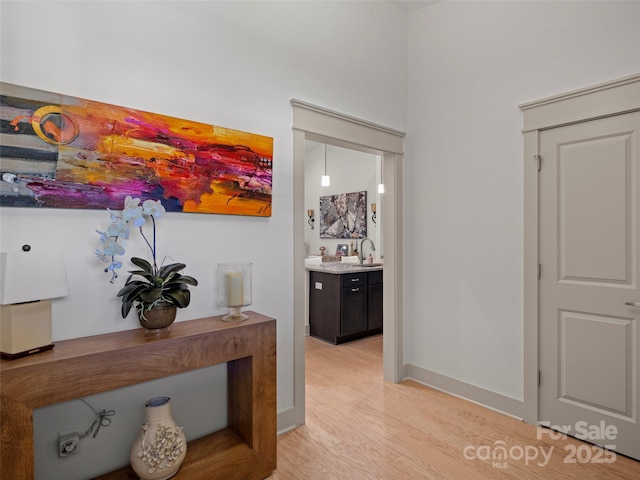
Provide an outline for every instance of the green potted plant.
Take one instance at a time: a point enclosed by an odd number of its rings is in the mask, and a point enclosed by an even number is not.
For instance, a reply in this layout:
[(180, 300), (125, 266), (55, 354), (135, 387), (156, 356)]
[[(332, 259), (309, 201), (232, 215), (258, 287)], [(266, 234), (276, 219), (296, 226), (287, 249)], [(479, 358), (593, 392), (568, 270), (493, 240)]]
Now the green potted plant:
[[(108, 209), (112, 222), (105, 233), (96, 229), (104, 246), (102, 250), (96, 250), (96, 256), (109, 265), (103, 270), (111, 273), (111, 284), (118, 278), (116, 270), (122, 267), (122, 262), (116, 259), (125, 253), (122, 242), (129, 238), (131, 225), (137, 228), (151, 252), (152, 263), (142, 258), (132, 256), (131, 261), (138, 269), (129, 271), (130, 274), (124, 285), (116, 295), (122, 299), (121, 315), (124, 319), (135, 305), (142, 327), (151, 329), (164, 328), (166, 323), (171, 324), (175, 318), (176, 309), (188, 307), (191, 299), (189, 287), (199, 284), (195, 278), (179, 273), (187, 267), (184, 263), (177, 263), (158, 266), (156, 254), (156, 221), (166, 213), (160, 201), (146, 200), (140, 206), (140, 199), (127, 196), (123, 212), (119, 215)], [(149, 219), (151, 221), (153, 236), (151, 243), (142, 229)]]

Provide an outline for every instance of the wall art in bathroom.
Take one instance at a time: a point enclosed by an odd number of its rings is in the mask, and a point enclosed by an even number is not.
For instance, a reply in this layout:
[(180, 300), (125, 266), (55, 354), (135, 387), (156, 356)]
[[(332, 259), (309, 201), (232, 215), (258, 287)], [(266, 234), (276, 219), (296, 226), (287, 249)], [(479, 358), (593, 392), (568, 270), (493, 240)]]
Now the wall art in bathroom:
[(361, 192), (347, 193), (320, 197), (320, 238), (325, 239), (352, 238), (365, 238), (367, 234), (367, 221), (366, 217), (367, 195), (366, 190)]
[(122, 209), (126, 196), (160, 200), (167, 211), (258, 216), (270, 216), (272, 211), (272, 178), (273, 138), (148, 112), (0, 82), (0, 205), (5, 206), (98, 209)]

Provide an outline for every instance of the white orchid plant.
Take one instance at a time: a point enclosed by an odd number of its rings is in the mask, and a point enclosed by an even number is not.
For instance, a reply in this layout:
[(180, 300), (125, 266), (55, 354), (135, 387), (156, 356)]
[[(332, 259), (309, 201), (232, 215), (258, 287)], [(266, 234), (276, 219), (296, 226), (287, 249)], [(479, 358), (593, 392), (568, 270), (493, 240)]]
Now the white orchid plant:
[[(116, 295), (123, 298), (121, 313), (123, 318), (127, 316), (134, 305), (138, 311), (140, 318), (144, 319), (144, 312), (150, 310), (160, 302), (168, 302), (179, 308), (187, 307), (190, 302), (190, 294), (189, 285), (195, 286), (199, 283), (195, 278), (179, 273), (187, 266), (181, 262), (158, 266), (156, 252), (156, 221), (166, 214), (165, 209), (159, 201), (145, 200), (140, 206), (140, 199), (127, 196), (121, 215), (107, 209), (112, 221), (106, 232), (97, 230), (104, 248), (95, 251), (98, 258), (109, 265), (103, 269), (107, 273), (111, 272), (110, 283), (114, 283), (118, 276), (116, 271), (122, 267), (122, 262), (117, 258), (125, 254), (124, 241), (129, 238), (131, 227), (137, 228), (151, 252), (152, 263), (138, 257), (132, 257), (131, 262), (140, 269), (130, 271), (124, 286)], [(152, 242), (149, 241), (143, 230), (149, 219), (152, 226)]]

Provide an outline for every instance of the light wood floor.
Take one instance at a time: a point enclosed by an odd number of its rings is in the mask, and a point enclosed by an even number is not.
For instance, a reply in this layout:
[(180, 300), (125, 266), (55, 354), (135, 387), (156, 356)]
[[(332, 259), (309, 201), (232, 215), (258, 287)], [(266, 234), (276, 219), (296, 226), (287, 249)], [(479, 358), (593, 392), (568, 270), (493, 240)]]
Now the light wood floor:
[[(335, 346), (307, 336), (306, 342), (306, 424), (278, 437), (278, 468), (269, 479), (275, 480), (340, 479), (350, 480), (491, 479), (613, 479), (640, 480), (640, 462), (618, 455), (612, 463), (601, 463), (610, 453), (574, 439), (555, 440), (544, 434), (538, 440), (536, 427), (461, 399), (445, 394), (410, 381), (399, 384), (384, 382), (382, 378), (382, 335)], [(475, 458), (499, 452), (499, 446), (507, 447), (507, 457), (501, 461)], [(572, 451), (579, 453), (576, 463), (566, 463)], [(518, 458), (526, 451), (534, 459)], [(580, 463), (579, 458), (590, 461)]]

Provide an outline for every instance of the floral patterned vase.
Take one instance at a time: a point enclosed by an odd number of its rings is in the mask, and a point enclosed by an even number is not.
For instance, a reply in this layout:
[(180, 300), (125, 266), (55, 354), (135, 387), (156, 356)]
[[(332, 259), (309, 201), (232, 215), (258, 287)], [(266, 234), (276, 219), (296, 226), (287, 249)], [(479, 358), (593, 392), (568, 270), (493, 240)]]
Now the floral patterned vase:
[(172, 416), (170, 397), (156, 397), (149, 400), (146, 404), (146, 417), (138, 436), (132, 446), (130, 453), (130, 462), (134, 471), (141, 480), (165, 480), (174, 476), (178, 471), (186, 455), (187, 445), (182, 427), (177, 426)]

